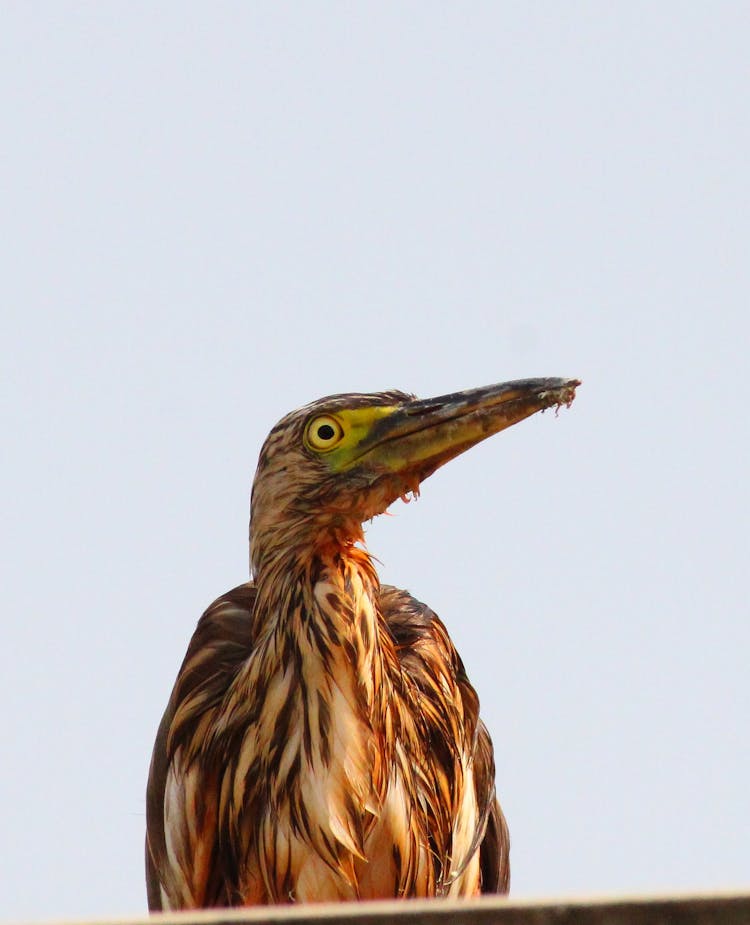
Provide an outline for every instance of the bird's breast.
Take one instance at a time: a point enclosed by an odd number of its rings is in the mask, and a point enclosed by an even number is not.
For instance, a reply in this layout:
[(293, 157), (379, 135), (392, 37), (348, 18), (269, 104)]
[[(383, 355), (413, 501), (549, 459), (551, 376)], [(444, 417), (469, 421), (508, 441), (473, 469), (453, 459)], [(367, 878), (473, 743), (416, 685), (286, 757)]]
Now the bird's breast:
[[(236, 701), (256, 700), (252, 708), (253, 722), (247, 723), (223, 791), (233, 795), (226, 805), (228, 830), (242, 832), (245, 873), (241, 887), (246, 902), (316, 899), (350, 899), (359, 896), (388, 896), (398, 892), (405, 873), (427, 863), (409, 860), (419, 841), (408, 829), (414, 811), (406, 778), (413, 755), (392, 733), (398, 726), (392, 714), (399, 711), (399, 694), (392, 675), (395, 658), (388, 663), (381, 649), (379, 617), (364, 581), (354, 572), (337, 581), (324, 578), (316, 583), (312, 593), (251, 658)], [(266, 897), (258, 898), (259, 883)]]

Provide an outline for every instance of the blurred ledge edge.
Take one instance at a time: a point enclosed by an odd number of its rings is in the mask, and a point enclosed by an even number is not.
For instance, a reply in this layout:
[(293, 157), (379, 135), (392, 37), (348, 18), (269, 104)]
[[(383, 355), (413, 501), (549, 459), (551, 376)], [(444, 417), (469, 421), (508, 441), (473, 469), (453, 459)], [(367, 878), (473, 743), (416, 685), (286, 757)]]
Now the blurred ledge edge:
[(533, 900), (521, 900), (490, 896), (467, 900), (410, 900), (217, 909), (163, 913), (132, 917), (103, 918), (59, 921), (58, 925), (192, 925), (221, 925), (291, 923), (298, 925), (382, 925), (393, 922), (403, 925), (545, 925), (702, 925), (750, 925), (750, 891), (703, 894)]

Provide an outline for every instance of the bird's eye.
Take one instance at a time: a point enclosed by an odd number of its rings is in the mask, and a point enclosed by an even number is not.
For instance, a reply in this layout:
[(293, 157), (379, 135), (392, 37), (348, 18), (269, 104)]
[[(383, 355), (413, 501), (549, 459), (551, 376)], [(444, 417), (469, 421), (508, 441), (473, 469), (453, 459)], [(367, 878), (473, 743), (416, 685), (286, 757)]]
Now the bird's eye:
[(306, 440), (311, 450), (324, 451), (335, 447), (344, 436), (343, 427), (337, 419), (328, 415), (322, 415), (313, 419), (308, 426), (306, 434)]

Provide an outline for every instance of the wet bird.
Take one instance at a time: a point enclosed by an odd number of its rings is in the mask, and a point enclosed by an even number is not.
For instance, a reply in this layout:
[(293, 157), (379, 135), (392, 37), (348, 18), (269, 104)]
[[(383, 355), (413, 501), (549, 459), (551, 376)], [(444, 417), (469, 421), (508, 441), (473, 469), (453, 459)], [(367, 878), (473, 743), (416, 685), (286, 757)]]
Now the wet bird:
[(441, 620), (407, 592), (382, 584), (363, 544), (362, 524), (418, 488), (437, 468), (485, 438), (545, 408), (571, 404), (578, 380), (528, 379), (422, 400), (400, 392), (337, 395), (317, 401), (281, 419), (262, 447), (252, 492), (250, 542), (252, 580), (220, 597), (203, 614), (194, 633), (157, 735), (148, 781), (146, 856), (148, 896), (150, 910), (391, 897), (470, 896), (483, 892), (508, 892), (510, 836), (496, 796), (492, 743), (479, 715), (478, 698)]

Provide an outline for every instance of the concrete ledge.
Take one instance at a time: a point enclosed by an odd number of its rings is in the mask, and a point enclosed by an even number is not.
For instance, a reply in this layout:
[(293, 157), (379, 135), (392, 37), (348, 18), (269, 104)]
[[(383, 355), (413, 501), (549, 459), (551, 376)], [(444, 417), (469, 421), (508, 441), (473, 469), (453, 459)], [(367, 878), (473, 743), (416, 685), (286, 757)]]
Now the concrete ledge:
[(620, 897), (595, 899), (506, 900), (495, 896), (458, 902), (446, 900), (416, 900), (201, 910), (192, 912), (166, 913), (138, 918), (97, 920), (97, 925), (236, 925), (243, 923), (250, 925), (289, 923), (296, 925), (385, 925), (394, 921), (402, 925), (541, 925), (741, 925), (750, 925), (750, 893), (727, 893), (680, 895)]

